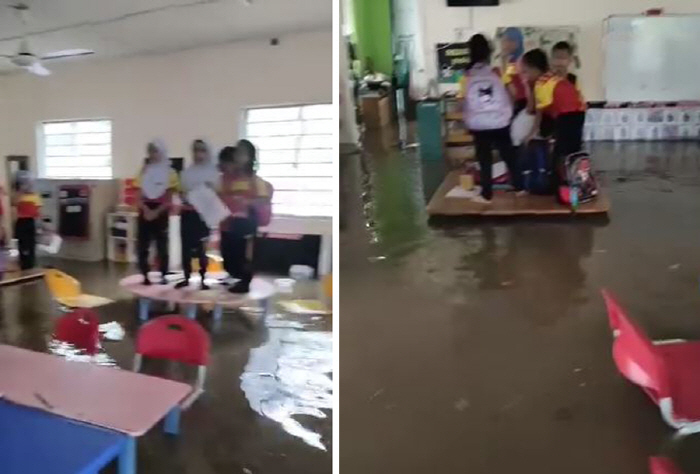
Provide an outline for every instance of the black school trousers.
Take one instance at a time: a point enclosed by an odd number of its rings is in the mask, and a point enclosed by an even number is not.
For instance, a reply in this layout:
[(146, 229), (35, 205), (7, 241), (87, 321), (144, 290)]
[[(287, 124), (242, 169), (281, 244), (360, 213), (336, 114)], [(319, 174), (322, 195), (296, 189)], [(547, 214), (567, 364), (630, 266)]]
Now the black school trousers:
[(522, 191), (522, 176), (518, 165), (516, 149), (514, 148), (510, 134), (510, 128), (506, 127), (501, 129), (487, 130), (472, 130), (471, 133), (474, 139), (476, 154), (480, 168), (481, 185), (482, 189), (481, 194), (484, 199), (491, 200), (493, 195), (492, 189), (493, 185), (492, 169), (493, 163), (493, 148), (497, 149), (501, 158), (505, 163), (511, 178), (512, 185), (516, 191)]
[(208, 260), (206, 253), (205, 245), (210, 233), (209, 229), (196, 210), (185, 209), (181, 213), (181, 219), (180, 228), (182, 252), (182, 266), (185, 280), (190, 278), (192, 270), (192, 259), (196, 257), (199, 261), (200, 273), (203, 281), (208, 264)]
[[(146, 277), (150, 269), (149, 256), (151, 243), (155, 240), (160, 271), (163, 276), (167, 274), (169, 266), (168, 234), (169, 220), (169, 212), (163, 211), (155, 220), (147, 221), (141, 212), (138, 219), (138, 229), (137, 246), (138, 262), (141, 273)], [(152, 209), (158, 207), (160, 204), (145, 204)]]
[(559, 115), (554, 121), (554, 163), (555, 169), (553, 175), (557, 188), (562, 183), (567, 181), (565, 166), (565, 161), (566, 157), (574, 153), (581, 151), (583, 147), (583, 131), (585, 119), (585, 112), (574, 112)]
[(221, 240), (220, 245), (224, 268), (231, 277), (241, 280), (245, 284), (249, 284), (253, 276), (252, 248), (257, 230), (257, 226), (254, 219), (250, 218), (234, 218), (227, 222), (221, 233)]
[(15, 223), (15, 237), (17, 238), (19, 255), (19, 261), (21, 270), (28, 270), (34, 268), (36, 264), (36, 222), (34, 218), (22, 217), (24, 218), (18, 218)]

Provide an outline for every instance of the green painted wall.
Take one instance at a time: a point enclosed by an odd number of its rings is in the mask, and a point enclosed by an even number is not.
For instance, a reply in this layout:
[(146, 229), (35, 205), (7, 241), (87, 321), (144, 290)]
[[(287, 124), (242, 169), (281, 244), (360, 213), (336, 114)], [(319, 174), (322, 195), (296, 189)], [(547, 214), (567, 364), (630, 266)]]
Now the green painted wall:
[(353, 36), (357, 44), (358, 57), (362, 62), (362, 71), (364, 72), (366, 66), (365, 61), (367, 57), (371, 58), (377, 71), (390, 75), (393, 71), (392, 44), (391, 0), (353, 0), (355, 29)]

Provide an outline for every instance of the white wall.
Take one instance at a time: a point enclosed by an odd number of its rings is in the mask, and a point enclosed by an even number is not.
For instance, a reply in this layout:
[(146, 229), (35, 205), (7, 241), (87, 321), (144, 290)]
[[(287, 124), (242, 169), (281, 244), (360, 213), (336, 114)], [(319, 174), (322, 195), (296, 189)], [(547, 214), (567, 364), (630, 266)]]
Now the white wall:
[(502, 4), (497, 7), (463, 8), (448, 8), (446, 0), (421, 0), (423, 23), (425, 38), (424, 44), (427, 61), (427, 77), (435, 77), (436, 71), (434, 45), (439, 42), (457, 40), (460, 28), (464, 35), (478, 32), (487, 33), (491, 38), (498, 26), (578, 26), (582, 32), (580, 36), (582, 68), (580, 75), (585, 96), (589, 100), (602, 100), (604, 96), (602, 80), (602, 69), (604, 61), (602, 44), (603, 30), (603, 20), (610, 15), (619, 14), (639, 14), (650, 8), (660, 7), (665, 9), (666, 13), (700, 13), (700, 2), (689, 0), (501, 0)]
[(145, 144), (154, 137), (163, 138), (168, 145), (171, 156), (190, 156), (189, 147), (193, 139), (203, 137), (217, 148), (235, 142), (238, 137), (242, 109), (247, 106), (301, 103), (328, 103), (332, 101), (332, 34), (330, 30), (291, 35), (280, 38), (280, 46), (270, 46), (268, 40), (245, 41), (163, 55), (143, 56), (103, 61), (66, 63), (52, 66), (54, 74), (48, 78), (21, 74), (0, 77), (0, 156), (14, 154), (36, 156), (35, 131), (37, 123), (46, 120), (106, 117), (113, 120), (113, 163), (115, 177), (130, 177), (137, 173), (145, 153)]

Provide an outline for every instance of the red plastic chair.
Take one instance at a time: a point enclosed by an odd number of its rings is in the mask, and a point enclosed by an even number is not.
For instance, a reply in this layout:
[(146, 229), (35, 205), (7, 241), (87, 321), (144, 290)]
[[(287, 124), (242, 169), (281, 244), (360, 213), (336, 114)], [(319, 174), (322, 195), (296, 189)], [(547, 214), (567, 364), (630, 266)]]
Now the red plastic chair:
[(681, 339), (653, 341), (630, 319), (608, 291), (603, 289), (602, 293), (606, 303), (610, 323), (615, 339), (613, 345), (613, 358), (618, 369), (624, 377), (643, 388), (650, 397), (659, 407), (664, 420), (683, 435), (700, 432), (700, 342), (694, 341), (690, 342)]
[(670, 459), (661, 457), (653, 457), (649, 459), (649, 463), (651, 474), (683, 474)]
[(94, 355), (97, 351), (99, 347), (99, 321), (96, 314), (92, 310), (81, 308), (60, 317), (56, 322), (54, 330), (54, 339), (71, 344), (78, 349), (84, 350), (88, 355)]
[(181, 404), (181, 408), (188, 408), (204, 390), (204, 385), (206, 374), (206, 368), (209, 359), (210, 341), (208, 334), (197, 322), (180, 315), (166, 315), (154, 319), (143, 325), (138, 333), (136, 341), (136, 353), (134, 363), (134, 371), (140, 371), (143, 357), (171, 360), (198, 367), (197, 379), (194, 385), (192, 394)]

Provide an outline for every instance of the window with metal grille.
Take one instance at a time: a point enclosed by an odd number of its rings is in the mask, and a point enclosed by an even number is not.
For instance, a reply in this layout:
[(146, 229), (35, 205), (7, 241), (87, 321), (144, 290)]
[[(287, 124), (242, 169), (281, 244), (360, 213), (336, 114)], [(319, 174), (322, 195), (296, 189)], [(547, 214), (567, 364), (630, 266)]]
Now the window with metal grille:
[(250, 108), (245, 111), (245, 135), (258, 149), (258, 175), (268, 181), (274, 186), (273, 211), (275, 215), (312, 216), (332, 216), (334, 206), (333, 153), (334, 128), (338, 127), (333, 118), (332, 104), (255, 108)]
[(110, 120), (81, 120), (79, 121), (54, 121), (41, 123), (38, 132), (38, 154), (40, 158), (40, 176), (53, 179), (109, 179), (113, 178), (112, 159), (112, 125)]

